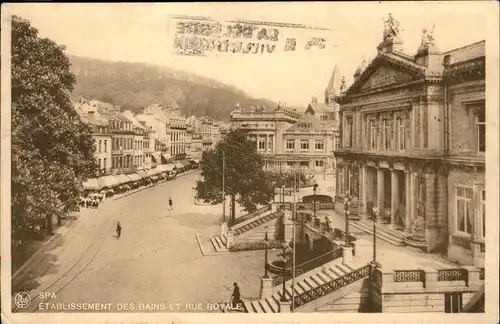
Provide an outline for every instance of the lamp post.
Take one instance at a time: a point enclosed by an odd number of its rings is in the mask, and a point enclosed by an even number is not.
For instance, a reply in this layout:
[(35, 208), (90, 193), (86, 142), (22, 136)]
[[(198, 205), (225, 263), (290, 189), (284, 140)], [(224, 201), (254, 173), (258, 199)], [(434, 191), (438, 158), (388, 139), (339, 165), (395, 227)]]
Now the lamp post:
[(292, 302), (291, 309), (293, 313), (294, 311), (295, 288), (295, 277), (296, 255), (296, 221), (297, 217), (296, 200), (296, 191), (295, 191), (297, 183), (297, 171), (294, 167), (294, 188), (293, 199), (292, 222), (293, 226), (292, 235), (293, 239), (292, 244), (293, 244), (292, 253), (292, 288), (291, 286), (292, 294)]
[(286, 266), (285, 268), (286, 263), (288, 260), (286, 256), (286, 247), (285, 238), (283, 235), (282, 247), (282, 251), (281, 255), (283, 264), (282, 265), (282, 295), (281, 300), (282, 302), (286, 302), (287, 300), (285, 294), (286, 289), (285, 286), (286, 279), (285, 281)]
[(223, 204), (223, 222), (227, 221), (226, 220), (225, 214), (226, 210), (226, 204), (225, 185), (225, 154), (223, 150), (222, 152), (222, 186)]
[(373, 267), (380, 267), (380, 264), (377, 262), (376, 257), (376, 217), (378, 212), (378, 208), (375, 206), (374, 205), (372, 212), (373, 210), (373, 259), (371, 263)]
[(314, 192), (313, 199), (313, 210), (315, 220), (317, 218), (316, 213), (316, 194), (318, 186), (319, 185), (315, 182), (313, 185), (313, 194)]
[(349, 241), (348, 237), (349, 233), (349, 211), (350, 197), (346, 192), (346, 197), (344, 198), (344, 202), (345, 220), (345, 243), (346, 247), (349, 246)]
[(264, 278), (269, 278), (268, 273), (268, 226), (266, 223), (265, 228), (265, 266), (264, 264), (265, 271)]

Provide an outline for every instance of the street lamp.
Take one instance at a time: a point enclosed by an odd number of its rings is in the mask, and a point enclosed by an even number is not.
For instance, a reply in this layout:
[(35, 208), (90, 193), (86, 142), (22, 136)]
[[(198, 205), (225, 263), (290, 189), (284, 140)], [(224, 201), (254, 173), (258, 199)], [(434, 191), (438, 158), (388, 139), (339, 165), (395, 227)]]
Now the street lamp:
[(345, 243), (346, 247), (349, 246), (349, 241), (348, 237), (349, 233), (349, 211), (350, 197), (346, 192), (346, 195), (344, 199), (344, 203), (345, 219)]
[(286, 302), (287, 300), (285, 294), (286, 289), (285, 286), (285, 282), (286, 282), (285, 278), (286, 268), (285, 266), (288, 260), (287, 255), (286, 249), (287, 247), (285, 242), (285, 238), (283, 235), (282, 247), (282, 251), (279, 255), (282, 259), (282, 284), (282, 295), (281, 300), (282, 302)]
[(317, 193), (318, 184), (315, 182), (313, 185), (313, 194), (314, 192), (313, 199), (314, 197), (313, 206), (314, 218), (317, 219), (316, 212), (316, 191)]
[(264, 264), (265, 271), (264, 278), (269, 278), (268, 273), (268, 226), (266, 223), (265, 228), (265, 266)]
[(373, 259), (371, 263), (373, 267), (380, 267), (380, 264), (377, 262), (376, 257), (376, 217), (378, 212), (378, 208), (375, 206), (374, 206), (372, 211), (373, 211), (373, 254)]
[(226, 210), (226, 205), (225, 184), (225, 154), (223, 150), (222, 152), (222, 186), (223, 204), (223, 222), (227, 221), (226, 220), (225, 214)]

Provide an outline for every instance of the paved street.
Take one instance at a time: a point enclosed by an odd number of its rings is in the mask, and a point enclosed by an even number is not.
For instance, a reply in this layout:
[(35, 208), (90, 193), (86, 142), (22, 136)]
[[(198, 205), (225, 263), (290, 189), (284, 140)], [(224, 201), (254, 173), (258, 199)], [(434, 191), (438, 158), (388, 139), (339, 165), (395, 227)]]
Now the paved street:
[[(136, 312), (140, 303), (163, 303), (168, 306), (172, 303), (180, 303), (182, 308), (177, 311), (185, 311), (186, 303), (203, 303), (204, 308), (199, 311), (207, 311), (205, 304), (211, 302), (227, 302), (230, 298), (233, 282), (239, 283), (243, 298), (258, 297), (259, 279), (263, 271), (263, 251), (217, 256), (202, 256), (195, 238), (195, 233), (214, 234), (220, 231), (221, 206), (199, 206), (194, 204), (192, 189), (198, 175), (193, 173), (136, 193), (118, 200), (108, 200), (98, 210), (84, 210), (72, 229), (66, 233), (52, 250), (48, 251), (43, 263), (34, 269), (34, 274), (43, 276), (33, 284), (32, 296), (40, 291), (53, 293), (57, 295), (51, 302), (66, 303), (74, 302), (111, 303), (115, 306), (119, 303), (134, 303)], [(123, 228), (122, 238), (116, 239), (114, 230), (116, 221), (120, 221)], [(169, 196), (174, 200), (174, 211), (167, 210)], [(33, 310), (41, 300), (36, 298), (28, 310)]]

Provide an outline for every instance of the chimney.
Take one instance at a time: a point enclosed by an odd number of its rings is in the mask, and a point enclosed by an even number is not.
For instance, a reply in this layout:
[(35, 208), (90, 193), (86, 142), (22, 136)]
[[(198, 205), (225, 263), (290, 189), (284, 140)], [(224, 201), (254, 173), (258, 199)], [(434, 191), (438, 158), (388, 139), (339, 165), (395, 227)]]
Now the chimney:
[(318, 101), (317, 97), (314, 97), (313, 95), (311, 102), (311, 103), (316, 104), (318, 103)]

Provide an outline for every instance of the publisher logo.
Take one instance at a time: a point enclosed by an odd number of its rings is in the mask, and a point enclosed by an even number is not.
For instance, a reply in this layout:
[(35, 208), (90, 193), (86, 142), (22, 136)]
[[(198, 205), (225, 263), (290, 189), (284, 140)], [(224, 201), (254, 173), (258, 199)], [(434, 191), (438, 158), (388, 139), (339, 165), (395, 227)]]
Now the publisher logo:
[(31, 296), (26, 292), (19, 292), (14, 295), (14, 302), (17, 307), (21, 309), (23, 309), (27, 307), (31, 304)]

